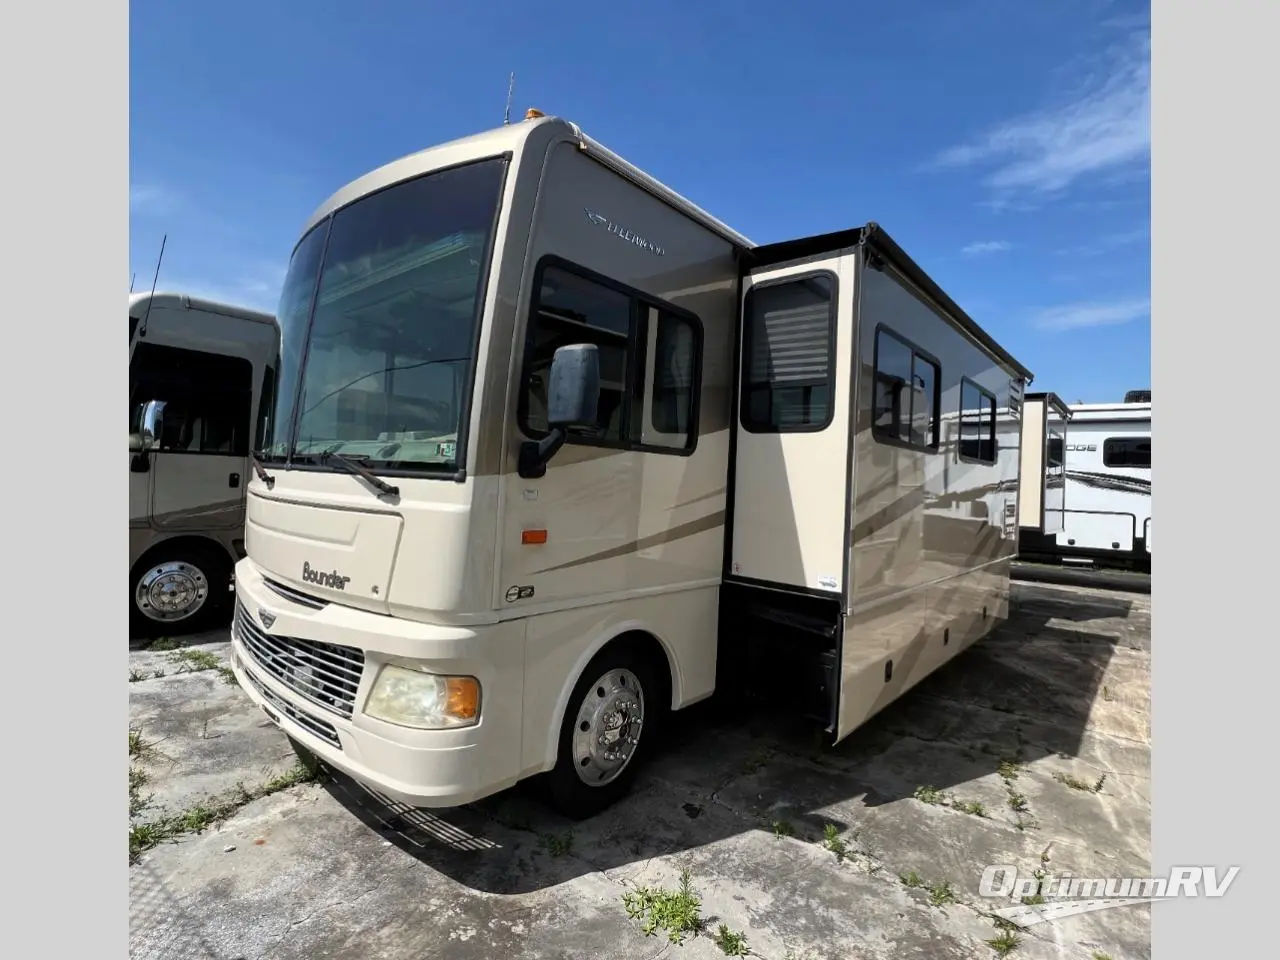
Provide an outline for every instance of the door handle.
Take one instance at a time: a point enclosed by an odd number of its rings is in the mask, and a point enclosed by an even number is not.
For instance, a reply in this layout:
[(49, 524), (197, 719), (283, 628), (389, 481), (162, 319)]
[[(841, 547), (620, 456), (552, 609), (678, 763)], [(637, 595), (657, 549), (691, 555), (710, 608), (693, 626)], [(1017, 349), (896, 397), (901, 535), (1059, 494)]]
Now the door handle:
[(229, 487), (234, 488), (238, 488), (240, 485), (240, 474), (234, 472), (229, 475)]

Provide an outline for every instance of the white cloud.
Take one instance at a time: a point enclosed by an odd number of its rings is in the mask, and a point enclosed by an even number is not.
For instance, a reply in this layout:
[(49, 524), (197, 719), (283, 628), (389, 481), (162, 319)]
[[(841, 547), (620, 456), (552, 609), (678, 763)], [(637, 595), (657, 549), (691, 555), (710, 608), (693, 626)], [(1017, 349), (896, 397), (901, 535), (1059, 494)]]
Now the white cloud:
[(1089, 302), (1064, 305), (1040, 311), (1032, 319), (1033, 324), (1040, 329), (1049, 332), (1061, 332), (1093, 327), (1120, 325), (1149, 316), (1151, 301), (1147, 298), (1135, 298), (1106, 302)]
[(130, 183), (130, 211), (132, 215), (161, 215), (174, 212), (181, 204), (181, 198), (176, 192), (158, 184)]
[[(191, 296), (272, 313), (277, 309), (287, 265), (269, 260), (246, 260), (228, 263), (207, 262), (202, 266), (179, 265), (173, 273), (165, 266), (161, 269), (157, 284), (157, 291)], [(137, 272), (133, 292), (145, 292), (151, 288), (154, 269), (153, 265)], [(171, 263), (166, 253), (165, 265)]]
[(994, 253), (1006, 251), (1011, 248), (1011, 244), (1006, 241), (1000, 240), (994, 241), (979, 241), (971, 243), (962, 248), (961, 253), (967, 256), (974, 256)]
[(1150, 235), (1149, 228), (1144, 227), (1132, 230), (1106, 234), (1087, 244), (1063, 249), (1056, 251), (1057, 255), (1068, 256), (1094, 256), (1109, 252), (1119, 248), (1147, 241)]
[(188, 277), (165, 278), (162, 273), (158, 289), (165, 292), (186, 294), (191, 296), (272, 313), (277, 310), (285, 269), (261, 265), (254, 270), (238, 278), (226, 280), (210, 280), (206, 278)]
[(1118, 177), (1148, 162), (1150, 149), (1150, 41), (1148, 33), (1133, 35), (1128, 43), (1108, 55), (1108, 68), (1083, 80), (1074, 98), (1047, 109), (1000, 123), (973, 141), (947, 149), (934, 158), (933, 168), (987, 167), (985, 182), (999, 197), (1058, 193), (1085, 177), (1103, 175)]

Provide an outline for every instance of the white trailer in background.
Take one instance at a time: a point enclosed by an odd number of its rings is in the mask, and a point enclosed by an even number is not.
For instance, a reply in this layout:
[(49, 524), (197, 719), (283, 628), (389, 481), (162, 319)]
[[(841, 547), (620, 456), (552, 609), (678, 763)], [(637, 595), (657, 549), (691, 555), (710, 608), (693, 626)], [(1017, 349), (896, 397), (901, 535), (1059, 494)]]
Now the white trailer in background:
[(566, 814), (590, 815), (625, 792), (664, 715), (748, 680), (840, 740), (1007, 617), (1019, 471), (1018, 445), (996, 444), (998, 410), (1014, 418), (1030, 373), (962, 311), (878, 225), (759, 247), (561, 119), (537, 117), (403, 157), (348, 184), (316, 210), (292, 255), (280, 304), (282, 389), (248, 491), (245, 558), (236, 566), (232, 666), (241, 685), (300, 750), (395, 800), (424, 808), (461, 805), (540, 774)]
[(278, 328), (272, 315), (176, 293), (131, 294), (129, 305), (130, 333), (130, 599), (132, 636), (175, 630), (190, 631), (212, 623), (219, 611), (227, 611), (233, 565), (243, 554), (244, 501), (250, 452), (261, 443), (265, 417), (274, 404), (273, 388), (279, 343)]
[[(1053, 456), (1062, 463), (1066, 501), (1061, 525), (1022, 531), (1019, 552), (1020, 559), (1151, 572), (1151, 406), (1149, 393), (1142, 402), (1075, 404), (1070, 406), (1071, 435)], [(1061, 412), (1049, 419), (1049, 430), (1064, 422)]]

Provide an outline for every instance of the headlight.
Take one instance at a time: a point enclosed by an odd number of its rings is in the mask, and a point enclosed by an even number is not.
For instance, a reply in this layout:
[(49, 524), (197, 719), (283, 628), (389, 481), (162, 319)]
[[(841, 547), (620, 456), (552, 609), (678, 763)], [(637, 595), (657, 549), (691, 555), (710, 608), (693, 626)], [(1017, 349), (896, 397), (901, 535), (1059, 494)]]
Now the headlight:
[(402, 726), (426, 729), (442, 729), (472, 726), (478, 721), (480, 690), (479, 682), (474, 677), (437, 675), (389, 664), (382, 667), (364, 709), (366, 714), (377, 719)]

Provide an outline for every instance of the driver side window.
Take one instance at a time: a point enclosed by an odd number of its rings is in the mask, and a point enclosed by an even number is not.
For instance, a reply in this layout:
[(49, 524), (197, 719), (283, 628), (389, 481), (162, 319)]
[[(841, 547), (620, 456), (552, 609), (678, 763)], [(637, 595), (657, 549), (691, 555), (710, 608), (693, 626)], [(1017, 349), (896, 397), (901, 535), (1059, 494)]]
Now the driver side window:
[(601, 385), (595, 425), (569, 428), (569, 440), (618, 449), (684, 454), (693, 450), (697, 436), (696, 416), (702, 351), (702, 327), (697, 317), (647, 295), (587, 277), (557, 264), (545, 264), (538, 272), (529, 321), (518, 421), (521, 428), (529, 437), (547, 434), (547, 393), (552, 362), (559, 347), (593, 343), (598, 349)]
[(247, 456), (252, 422), (253, 367), (250, 361), (240, 358), (141, 342), (134, 352), (130, 365), (130, 433), (139, 431), (142, 406), (150, 400), (163, 400), (166, 405), (157, 451), (208, 455)]
[(596, 424), (587, 428), (571, 428), (570, 435), (604, 444), (621, 444), (623, 439), (622, 423), (631, 405), (627, 393), (628, 374), (634, 342), (631, 332), (635, 304), (630, 297), (553, 265), (541, 272), (541, 285), (535, 296), (529, 323), (529, 352), (526, 369), (526, 424), (535, 434), (547, 431), (547, 387), (553, 358), (559, 348), (575, 343), (594, 343), (600, 350), (600, 396)]
[(551, 265), (542, 271), (540, 288), (536, 293), (529, 325), (529, 350), (526, 363), (526, 424), (531, 433), (547, 432), (547, 388), (552, 360), (557, 348), (586, 342), (598, 346), (601, 387), (596, 425), (570, 428), (571, 436), (610, 445), (620, 445), (624, 439), (623, 425), (632, 408), (639, 409), (629, 395), (629, 369), (635, 342), (632, 336), (635, 302), (624, 294)]

